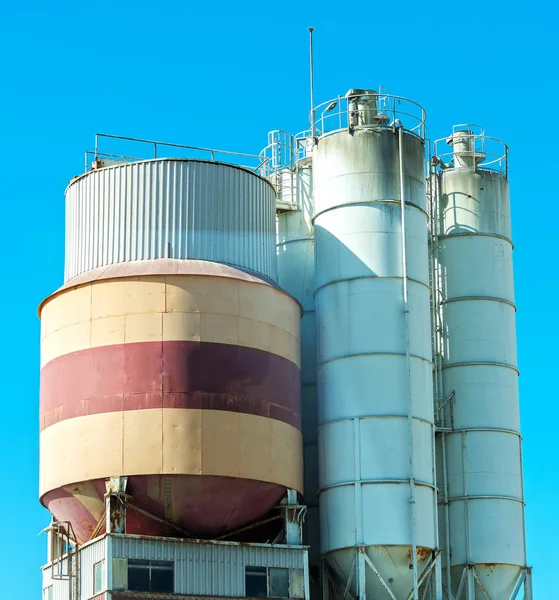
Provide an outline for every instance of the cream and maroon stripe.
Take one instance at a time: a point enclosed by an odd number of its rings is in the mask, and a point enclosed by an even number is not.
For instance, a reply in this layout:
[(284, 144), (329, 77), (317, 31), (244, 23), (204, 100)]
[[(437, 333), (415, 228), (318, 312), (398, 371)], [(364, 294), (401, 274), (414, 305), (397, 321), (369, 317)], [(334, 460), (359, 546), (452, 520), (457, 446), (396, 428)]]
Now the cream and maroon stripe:
[(59, 292), (43, 303), (41, 310), (42, 331), (41, 360), (42, 366), (59, 356), (86, 349), (109, 345), (156, 341), (187, 341), (221, 343), (256, 349), (282, 357), (300, 366), (300, 307), (292, 298), (270, 285), (232, 278), (191, 275), (162, 275), (94, 281)]
[(207, 475), (254, 480), (276, 484), (303, 492), (302, 467), (302, 437), (299, 429), (281, 421), (261, 416), (227, 411), (172, 408), (137, 410), (102, 413), (60, 421), (44, 430), (40, 437), (40, 495), (76, 482), (95, 480), (117, 475)]
[(64, 355), (50, 361), (42, 368), (41, 375), (40, 425), (41, 431), (60, 421), (99, 413), (164, 408), (189, 408), (231, 411), (263, 416), (282, 421), (297, 428), (301, 428), (300, 393), (300, 368), (292, 362), (275, 354), (240, 346), (213, 343), (182, 341), (150, 342), (146, 342), (101, 346)]
[(42, 309), (44, 338), (42, 344), (44, 363), (41, 374), (41, 430), (65, 419), (105, 412), (167, 407), (227, 410), (271, 417), (300, 428), (299, 307), (289, 296), (271, 286), (237, 279), (187, 275), (167, 275), (97, 281), (56, 294)]
[(214, 277), (207, 274), (153, 274), (87, 281), (60, 290), (42, 304), (41, 459), (41, 493), (114, 475), (163, 476), (204, 475), (256, 481), (302, 490), (302, 451), (300, 427), (300, 307), (292, 298), (270, 285), (243, 274), (236, 277), (229, 267), (226, 276)]

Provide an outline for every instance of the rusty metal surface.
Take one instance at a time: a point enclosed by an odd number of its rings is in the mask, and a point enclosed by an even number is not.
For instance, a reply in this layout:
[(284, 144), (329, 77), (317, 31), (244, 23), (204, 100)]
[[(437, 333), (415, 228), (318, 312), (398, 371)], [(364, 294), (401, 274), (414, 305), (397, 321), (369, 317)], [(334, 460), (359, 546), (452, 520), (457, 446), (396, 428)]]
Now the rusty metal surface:
[[(134, 504), (163, 519), (166, 515), (164, 489), (171, 483), (173, 521), (188, 530), (196, 530), (201, 535), (208, 533), (220, 534), (254, 521), (274, 507), (285, 493), (285, 487), (270, 483), (227, 477), (188, 475), (178, 476), (140, 475), (129, 478), (128, 491)], [(72, 521), (79, 543), (88, 541), (99, 522), (92, 513), (98, 514), (104, 510), (104, 480), (93, 481), (98, 492), (96, 497), (90, 497), (87, 508), (76, 494), (66, 491), (71, 488), (53, 490), (42, 497), (41, 501), (57, 518)], [(127, 511), (127, 531), (134, 534), (157, 535), (176, 535), (177, 531), (131, 509)], [(79, 491), (81, 484), (77, 484), (72, 487)]]
[(63, 420), (105, 412), (138, 410), (164, 407), (221, 410), (265, 416), (301, 428), (300, 397), (300, 369), (292, 362), (279, 356), (259, 350), (234, 345), (188, 341), (158, 341), (108, 345), (67, 354), (50, 361), (41, 371), (41, 430)]

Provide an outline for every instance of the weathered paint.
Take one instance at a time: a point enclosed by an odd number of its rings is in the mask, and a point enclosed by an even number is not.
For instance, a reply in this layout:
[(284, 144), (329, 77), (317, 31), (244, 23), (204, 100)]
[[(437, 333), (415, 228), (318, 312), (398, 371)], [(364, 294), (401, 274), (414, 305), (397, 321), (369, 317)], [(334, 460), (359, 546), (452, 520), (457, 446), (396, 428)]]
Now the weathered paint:
[(76, 287), (68, 287), (56, 293), (41, 305), (42, 336), (41, 361), (43, 366), (59, 356), (88, 348), (117, 344), (125, 344), (149, 341), (187, 341), (221, 343), (260, 350), (282, 357), (300, 365), (300, 309), (297, 303), (285, 293), (267, 284), (234, 277), (234, 272), (225, 277), (191, 274), (133, 276), (133, 272), (128, 276), (115, 279), (86, 282)]
[[(404, 132), (402, 142), (406, 256), (403, 256), (398, 130), (372, 129), (350, 132), (343, 130), (319, 139), (313, 166), (315, 177), (316, 299), (317, 308), (321, 547), (327, 561), (345, 582), (351, 579), (352, 593), (373, 598), (388, 597), (378, 578), (369, 567), (352, 578), (352, 567), (362, 547), (397, 598), (406, 598), (413, 587), (411, 544), (431, 550), (436, 548), (435, 501), (433, 450), (433, 414), (429, 274), (423, 140)], [(403, 303), (403, 258), (406, 262), (408, 306)], [(418, 555), (417, 567), (419, 573), (427, 566)]]
[[(101, 536), (94, 541), (83, 545), (79, 553), (81, 581), (79, 600), (95, 600), (99, 596), (93, 596), (93, 565), (104, 560), (107, 595), (113, 598), (159, 598), (163, 600), (184, 597), (205, 599), (216, 598), (245, 598), (245, 568), (256, 566), (295, 570), (299, 576), (307, 573), (307, 548), (303, 546), (289, 546), (281, 544), (245, 543), (183, 539), (164, 537), (110, 534)], [(116, 575), (118, 571), (126, 573), (127, 559), (140, 559), (173, 562), (175, 571), (174, 584), (174, 594), (165, 594), (113, 591), (124, 581)], [(68, 600), (68, 582), (63, 580), (51, 580), (53, 566), (43, 566), (43, 589), (54, 583), (54, 597), (58, 600)], [(308, 588), (304, 595), (308, 600)], [(297, 594), (290, 597), (301, 597)]]
[[(165, 525), (130, 508), (126, 512), (127, 534), (181, 536), (181, 530), (203, 536), (217, 536), (237, 529), (257, 520), (280, 502), (285, 493), (285, 487), (276, 484), (230, 477), (187, 475), (137, 475), (130, 479), (127, 492), (131, 494), (130, 502), (159, 518), (171, 521), (181, 529)], [(59, 519), (72, 522), (78, 541), (82, 543), (90, 539), (104, 510), (104, 478), (92, 481), (98, 494), (90, 497), (89, 509), (83, 506), (79, 493), (83, 485), (79, 483), (54, 490), (44, 495), (40, 501)], [(106, 529), (102, 526), (101, 533)]]
[(276, 278), (275, 243), (275, 193), (269, 182), (249, 170), (226, 164), (193, 160), (160, 159), (122, 164), (92, 171), (72, 181), (66, 190), (66, 252), (65, 280), (92, 269), (109, 264), (160, 258), (199, 259), (232, 264), (260, 273), (272, 279)]
[(280, 420), (300, 429), (300, 369), (291, 361), (263, 351), (228, 344), (176, 341), (157, 342), (153, 341), (103, 346), (64, 355), (49, 362), (41, 371), (41, 398), (40, 425), (42, 429), (65, 419), (114, 411), (129, 411), (164, 407), (221, 410), (264, 416)]
[[(442, 346), (444, 350), (442, 365), (443, 399), (451, 398), (445, 407), (445, 426), (451, 429), (438, 442), (437, 453), (446, 452), (446, 479), (448, 483), (448, 523), (445, 522), (445, 506), (441, 507), (440, 546), (445, 549), (443, 567), (450, 570), (452, 591), (456, 595), (464, 570), (470, 565), (476, 568), (491, 598), (508, 598), (514, 589), (522, 567), (526, 565), (524, 529), (521, 446), (519, 426), (518, 383), (509, 188), (505, 174), (472, 168), (471, 163), (468, 168), (446, 168), (440, 176), (438, 265), (441, 282)], [(485, 600), (485, 595), (477, 585), (468, 597)], [(444, 482), (443, 463), (438, 460), (438, 480)], [(445, 548), (448, 534), (450, 548)]]
[[(105, 281), (99, 271), (57, 292), (41, 305), (43, 357), (42, 379), (41, 498), (58, 520), (70, 520), (81, 542), (93, 533), (103, 512), (104, 479), (114, 476), (129, 476), (128, 489), (139, 507), (188, 531), (210, 536), (237, 529), (260, 518), (278, 503), (288, 488), (303, 492), (300, 398), (299, 304), (281, 290), (238, 269), (200, 262), (186, 267), (168, 259), (103, 271), (113, 275)], [(126, 517), (128, 531), (153, 534), (178, 533), (130, 509)], [(80, 440), (69, 453), (68, 440)]]

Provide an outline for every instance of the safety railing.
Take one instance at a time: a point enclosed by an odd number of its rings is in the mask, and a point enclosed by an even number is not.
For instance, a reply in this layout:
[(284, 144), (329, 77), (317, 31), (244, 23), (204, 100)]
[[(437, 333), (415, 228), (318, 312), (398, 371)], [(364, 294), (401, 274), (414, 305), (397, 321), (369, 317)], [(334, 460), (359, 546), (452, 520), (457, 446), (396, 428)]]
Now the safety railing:
[[(261, 159), (261, 155), (246, 153), (159, 141), (101, 133), (96, 133), (95, 138), (95, 150), (85, 152), (85, 171), (87, 172), (106, 163), (110, 164), (160, 158), (198, 159), (216, 162), (226, 162), (258, 172), (268, 159)], [(131, 143), (142, 149), (141, 156), (134, 156), (125, 152), (118, 152), (114, 151), (109, 153), (101, 150), (100, 146), (103, 141), (110, 140), (118, 148)]]
[(339, 96), (317, 105), (310, 113), (311, 135), (323, 136), (345, 128), (352, 129), (379, 128), (391, 128), (400, 123), (406, 131), (424, 139), (426, 132), (426, 114), (424, 109), (417, 103), (406, 98), (372, 90), (351, 90), (344, 96)]
[(264, 147), (259, 156), (261, 163), (260, 171), (262, 175), (272, 180), (277, 173), (286, 169), (295, 170), (297, 162), (307, 156), (307, 145), (311, 135), (310, 130), (306, 130), (294, 135), (282, 130), (274, 130), (268, 133), (268, 144)]
[(480, 126), (471, 124), (460, 124), (453, 126), (452, 135), (448, 137), (439, 139), (434, 141), (433, 162), (434, 166), (441, 170), (450, 168), (457, 169), (479, 169), (497, 172), (508, 176), (508, 146), (502, 140), (485, 135), (484, 129)]

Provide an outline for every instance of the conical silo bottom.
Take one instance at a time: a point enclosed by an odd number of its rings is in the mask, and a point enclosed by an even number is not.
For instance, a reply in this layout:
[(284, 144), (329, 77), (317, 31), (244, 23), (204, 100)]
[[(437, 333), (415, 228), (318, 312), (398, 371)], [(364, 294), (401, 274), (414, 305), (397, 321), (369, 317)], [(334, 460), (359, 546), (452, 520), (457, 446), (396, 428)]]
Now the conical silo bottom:
[[(516, 565), (491, 563), (474, 565), (478, 576), (490, 598), (498, 600), (502, 598), (506, 599), (510, 598), (521, 574), (522, 568)], [(462, 579), (465, 567), (464, 565), (451, 567), (451, 579), (453, 594), (456, 595)], [(475, 591), (475, 600), (487, 600), (487, 596), (482, 590), (479, 584), (475, 581), (474, 585)], [(468, 575), (464, 573), (464, 578)]]
[[(127, 509), (127, 533), (159, 536), (164, 535), (180, 535), (180, 530), (205, 538), (212, 538), (227, 533), (256, 522), (279, 504), (286, 491), (284, 486), (266, 482), (235, 478), (207, 476), (155, 476), (130, 476), (126, 493), (130, 494), (129, 503), (145, 512), (138, 512), (131, 508)], [(98, 523), (104, 512), (105, 480), (100, 479), (68, 485), (49, 492), (40, 499), (57, 521), (69, 521), (80, 545), (105, 531), (104, 525), (98, 529)], [(165, 525), (158, 519), (162, 519), (178, 527)]]
[[(370, 546), (365, 548), (366, 555), (376, 568), (386, 584), (398, 600), (406, 600), (413, 588), (413, 571), (411, 546)], [(357, 581), (357, 565), (354, 566), (358, 553), (356, 548), (349, 548), (329, 553), (326, 558), (327, 562), (333, 567), (339, 577), (336, 582), (344, 588), (350, 575), (352, 575), (352, 583), (349, 589), (354, 596), (358, 596)], [(391, 600), (390, 596), (378, 577), (366, 562), (365, 567), (366, 597), (376, 600)], [(417, 551), (418, 559), (418, 578), (431, 563), (433, 554), (430, 549), (418, 547)]]

